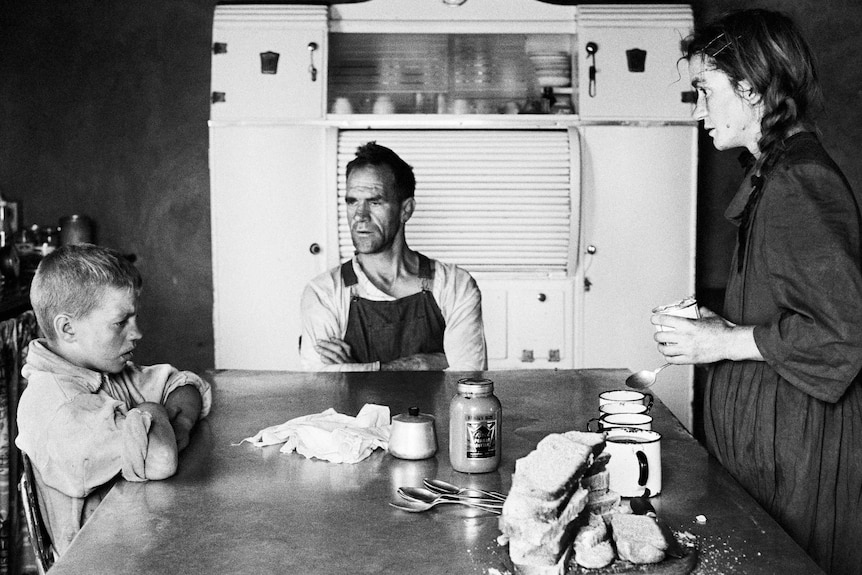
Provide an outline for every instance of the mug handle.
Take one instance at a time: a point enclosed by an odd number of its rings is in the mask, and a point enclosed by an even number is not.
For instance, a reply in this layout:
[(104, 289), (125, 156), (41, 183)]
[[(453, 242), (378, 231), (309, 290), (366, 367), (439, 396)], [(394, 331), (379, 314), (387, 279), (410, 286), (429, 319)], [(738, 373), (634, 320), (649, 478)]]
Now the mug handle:
[(588, 420), (587, 427), (587, 431), (592, 432), (594, 432), (591, 427), (592, 422), (600, 422), (597, 424), (597, 428), (595, 432), (597, 432), (601, 431), (601, 427), (600, 418), (595, 417)]
[(651, 409), (653, 405), (654, 401), (653, 395), (645, 392), (645, 396), (649, 398), (649, 400), (647, 404), (646, 414), (650, 414)]
[(636, 452), (636, 456), (638, 460), (639, 468), (639, 472), (638, 485), (645, 486), (649, 476), (649, 467), (647, 457), (644, 452), (640, 450)]

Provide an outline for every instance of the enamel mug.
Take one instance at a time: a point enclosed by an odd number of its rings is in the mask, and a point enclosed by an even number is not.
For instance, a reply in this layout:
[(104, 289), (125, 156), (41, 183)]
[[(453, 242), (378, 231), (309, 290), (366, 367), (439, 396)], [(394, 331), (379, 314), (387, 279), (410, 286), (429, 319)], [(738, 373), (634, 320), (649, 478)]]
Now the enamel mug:
[(645, 406), (645, 410), (641, 411), (636, 407), (626, 412), (644, 412), (649, 413), (653, 404), (654, 399), (651, 394), (631, 389), (607, 390), (599, 395), (599, 406), (600, 412), (605, 405), (616, 404), (639, 404)]
[(662, 485), (661, 456), (661, 435), (655, 431), (629, 427), (619, 427), (607, 429), (605, 450), (611, 455), (607, 465), (610, 478), (609, 488), (624, 497), (637, 497), (643, 495), (645, 487), (650, 490), (650, 496), (660, 494)]
[(595, 431), (601, 431), (616, 427), (630, 427), (651, 430), (653, 417), (645, 413), (607, 413), (599, 417), (590, 419), (587, 426), (588, 431), (593, 431), (593, 425), (595, 422), (596, 426)]

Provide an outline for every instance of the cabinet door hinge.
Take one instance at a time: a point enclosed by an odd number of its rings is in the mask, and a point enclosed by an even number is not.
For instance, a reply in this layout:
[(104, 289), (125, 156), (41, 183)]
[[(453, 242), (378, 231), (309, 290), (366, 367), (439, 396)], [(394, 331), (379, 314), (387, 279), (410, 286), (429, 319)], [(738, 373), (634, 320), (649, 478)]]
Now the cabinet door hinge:
[(227, 53), (227, 43), (225, 43), (217, 42), (213, 44), (213, 54), (223, 54)]

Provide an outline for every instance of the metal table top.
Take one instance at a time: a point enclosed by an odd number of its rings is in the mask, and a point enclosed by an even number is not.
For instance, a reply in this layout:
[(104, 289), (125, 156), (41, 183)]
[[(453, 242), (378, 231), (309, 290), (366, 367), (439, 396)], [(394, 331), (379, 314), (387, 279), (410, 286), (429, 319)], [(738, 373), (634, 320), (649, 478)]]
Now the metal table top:
[[(512, 571), (506, 547), (498, 546), (497, 516), (466, 508), (447, 506), (422, 514), (409, 514), (390, 507), (400, 485), (420, 485), (424, 477), (437, 477), (456, 484), (508, 492), (516, 459), (525, 456), (547, 433), (586, 429), (588, 419), (596, 415), (600, 391), (624, 387), (627, 370), (487, 371), (503, 406), (503, 455), (498, 471), (470, 476), (451, 470), (448, 455), (448, 408), (458, 378), (473, 374), (429, 372), (331, 374), (327, 373), (220, 371), (208, 374), (214, 388), (214, 407), (209, 417), (200, 423), (189, 447), (182, 454), (177, 475), (161, 482), (118, 482), (52, 570), (53, 575), (77, 573), (218, 574), (350, 573), (485, 574)], [(653, 428), (662, 434), (663, 494), (651, 499), (659, 514), (675, 531), (687, 531), (697, 538), (699, 559), (695, 574), (809, 574), (821, 572), (806, 554), (692, 437), (656, 397)], [(415, 405), (435, 416), (439, 450), (434, 458), (406, 462), (379, 450), (357, 464), (336, 464), (279, 452), (279, 445), (262, 448), (237, 443), (266, 427), (330, 408), (354, 416), (365, 403), (388, 405), (393, 416)], [(698, 514), (708, 518), (704, 524), (695, 521)]]

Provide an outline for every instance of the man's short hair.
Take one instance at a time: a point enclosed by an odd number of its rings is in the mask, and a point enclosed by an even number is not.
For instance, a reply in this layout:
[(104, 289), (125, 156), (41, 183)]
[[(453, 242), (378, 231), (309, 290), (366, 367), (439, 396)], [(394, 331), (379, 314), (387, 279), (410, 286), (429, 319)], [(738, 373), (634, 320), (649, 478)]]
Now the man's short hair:
[(53, 341), (57, 335), (54, 330), (53, 321), (58, 314), (67, 314), (74, 318), (83, 318), (99, 305), (105, 288), (111, 287), (132, 290), (139, 295), (142, 285), (141, 275), (132, 262), (113, 249), (89, 244), (74, 244), (61, 247), (44, 257), (38, 267), (31, 285), (30, 294), (31, 303), (43, 336)]
[(399, 202), (414, 197), (416, 182), (412, 167), (408, 164), (389, 148), (379, 145), (374, 140), (361, 146), (357, 150), (355, 158), (349, 162), (346, 168), (346, 175), (348, 179), (353, 170), (370, 166), (385, 166), (389, 168), (394, 178), (396, 195)]

